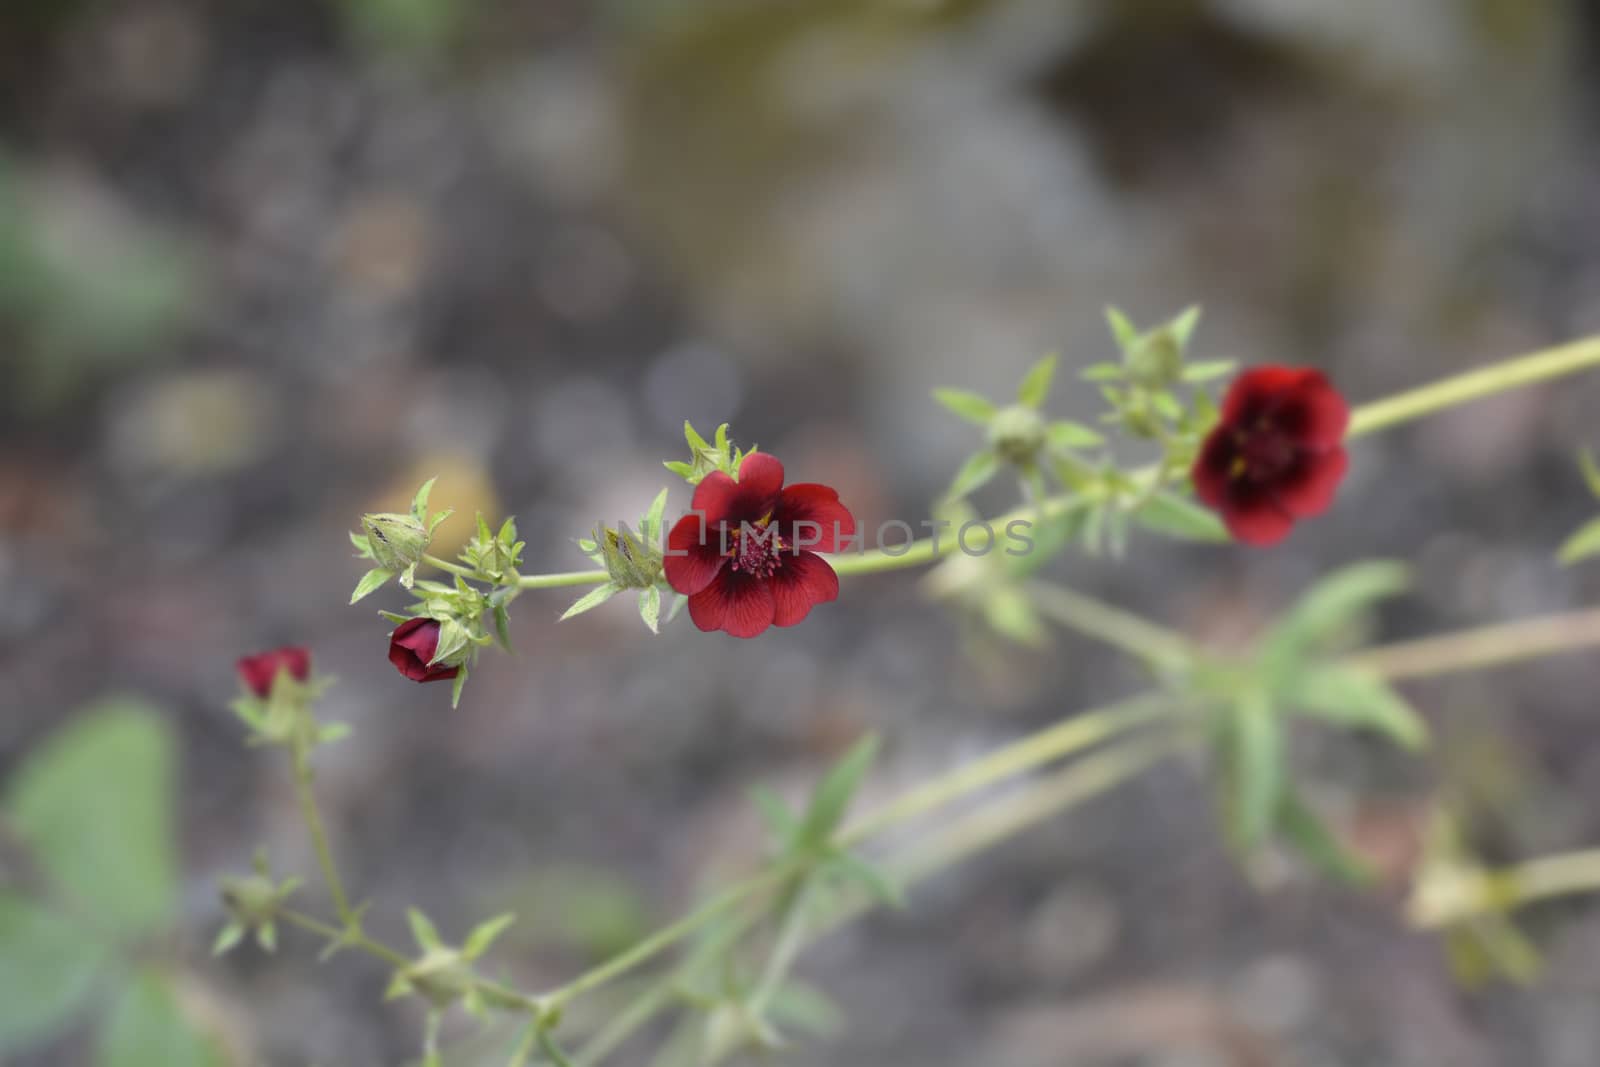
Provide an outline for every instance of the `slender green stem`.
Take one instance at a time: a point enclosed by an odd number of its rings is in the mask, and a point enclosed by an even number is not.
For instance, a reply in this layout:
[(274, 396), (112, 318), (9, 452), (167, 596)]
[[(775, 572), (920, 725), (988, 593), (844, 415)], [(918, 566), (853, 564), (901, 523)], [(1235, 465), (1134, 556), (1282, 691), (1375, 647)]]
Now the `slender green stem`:
[(537, 1030), (539, 1046), (544, 1055), (557, 1067), (574, 1067), (572, 1060), (565, 1053), (549, 1030), (541, 1027)]
[(508, 1067), (526, 1067), (530, 1062), (539, 1037), (539, 1023), (531, 1022), (524, 1030), (514, 1050)]
[(490, 581), (489, 576), (484, 575), (473, 569), (426, 553), (422, 558), (423, 562), (439, 570), (468, 579), (483, 581)]
[(749, 1011), (758, 1018), (762, 1016), (767, 1005), (787, 976), (804, 942), (806, 926), (811, 917), (807, 914), (811, 885), (806, 879), (796, 889), (778, 920), (778, 933), (757, 985), (748, 1002)]
[(292, 749), (295, 788), (304, 821), (311, 837), (326, 884), (341, 923), (352, 929), (358, 925), (357, 918), (351, 906), (333, 857), (313, 788), (314, 774), (306, 742), (297, 742)]
[(1136, 656), (1150, 660), (1163, 667), (1180, 667), (1192, 661), (1193, 653), (1191, 643), (1178, 632), (1162, 627), (1139, 616), (1060, 586), (1039, 582), (1029, 584), (1028, 591), (1037, 609), (1046, 616), (1078, 632), (1116, 646)]
[(1356, 437), (1386, 429), (1444, 409), (1600, 366), (1600, 336), (1594, 336), (1496, 363), (1359, 407), (1353, 412), (1347, 436)]
[(402, 953), (362, 932), (339, 927), (293, 909), (280, 909), (275, 916), (293, 925), (321, 936), (331, 943), (344, 943), (365, 952), (397, 968), (408, 967), (412, 961)]
[(1160, 721), (1172, 715), (1172, 699), (1163, 694), (1151, 693), (1073, 716), (1004, 746), (972, 762), (953, 769), (913, 789), (878, 810), (844, 827), (839, 838), (840, 845), (851, 847), (890, 828), (944, 808), (950, 803), (1004, 780), (1104, 742), (1131, 730)]
[(1374, 648), (1349, 656), (1347, 662), (1373, 671), (1391, 680), (1415, 679), (1512, 664), (1564, 652), (1600, 647), (1600, 608), (1503, 623)]
[(603, 1028), (595, 1033), (573, 1057), (576, 1067), (592, 1067), (623, 1044), (671, 1003), (674, 998), (674, 976), (670, 975), (653, 983), (639, 995), (611, 1017)]
[(1559, 854), (1524, 862), (1499, 873), (1496, 877), (1514, 897), (1518, 905), (1556, 897), (1600, 891), (1600, 848)]
[(798, 870), (798, 862), (793, 861), (778, 864), (716, 894), (696, 909), (565, 985), (537, 999), (551, 1011), (556, 1011), (576, 997), (600, 986), (641, 965), (678, 942), (720, 918), (752, 896), (776, 887)]
[(589, 570), (587, 571), (565, 572), (536, 575), (520, 575), (517, 580), (517, 586), (522, 589), (543, 589), (587, 585), (597, 585), (608, 581), (610, 576), (606, 570)]

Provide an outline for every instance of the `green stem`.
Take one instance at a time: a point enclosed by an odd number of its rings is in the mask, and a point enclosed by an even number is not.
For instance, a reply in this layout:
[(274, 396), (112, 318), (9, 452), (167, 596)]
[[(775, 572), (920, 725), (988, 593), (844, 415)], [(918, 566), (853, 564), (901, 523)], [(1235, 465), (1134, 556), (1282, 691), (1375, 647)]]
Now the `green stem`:
[(320, 936), (332, 943), (336, 942), (346, 944), (365, 952), (397, 968), (408, 967), (412, 961), (402, 953), (370, 937), (363, 932), (344, 929), (293, 909), (280, 909), (275, 916), (293, 925)]
[(884, 807), (846, 826), (839, 835), (839, 845), (849, 848), (892, 827), (901, 825), (943, 808), (954, 801), (1029, 770), (1099, 744), (1124, 733), (1163, 720), (1173, 712), (1171, 699), (1160, 693), (1151, 693), (1073, 716), (947, 772), (907, 792)]
[(1600, 336), (1583, 339), (1483, 367), (1359, 407), (1353, 412), (1347, 436), (1356, 437), (1386, 429), (1447, 408), (1553, 379), (1600, 365)]
[(1029, 584), (1028, 591), (1036, 607), (1042, 614), (1080, 633), (1115, 646), (1136, 656), (1147, 659), (1162, 667), (1173, 668), (1184, 666), (1193, 659), (1190, 642), (1177, 632), (1148, 621), (1139, 616), (1062, 587), (1041, 582)]
[(1513, 892), (1518, 906), (1538, 900), (1600, 891), (1600, 849), (1558, 854), (1521, 863), (1496, 875), (1496, 880)]
[(550, 1011), (558, 1011), (575, 997), (601, 986), (639, 966), (683, 939), (718, 919), (753, 895), (776, 887), (796, 872), (799, 863), (792, 861), (779, 864), (718, 893), (691, 912), (565, 985), (537, 999)]
[(778, 933), (757, 985), (748, 1002), (749, 1009), (754, 1016), (761, 1019), (767, 1005), (787, 976), (803, 944), (808, 920), (807, 908), (811, 881), (805, 880), (796, 889), (779, 919)]
[(473, 569), (426, 553), (422, 558), (423, 562), (437, 569), (468, 579), (482, 581), (493, 581), (490, 577), (482, 574)]
[(351, 907), (333, 857), (313, 788), (314, 774), (305, 742), (297, 741), (292, 750), (295, 788), (302, 814), (313, 842), (320, 867), (340, 921), (350, 930), (358, 926), (357, 917)]
[(1558, 653), (1600, 647), (1600, 608), (1525, 619), (1388, 645), (1353, 654), (1346, 662), (1375, 672), (1390, 680), (1416, 679), (1516, 663)]
[(587, 585), (597, 585), (608, 581), (610, 577), (606, 570), (590, 570), (588, 571), (565, 572), (537, 575), (520, 575), (517, 580), (517, 587), (523, 589), (543, 589)]
[(538, 1042), (541, 1050), (556, 1067), (573, 1067), (572, 1061), (556, 1041), (548, 1029), (540, 1028), (538, 1032)]

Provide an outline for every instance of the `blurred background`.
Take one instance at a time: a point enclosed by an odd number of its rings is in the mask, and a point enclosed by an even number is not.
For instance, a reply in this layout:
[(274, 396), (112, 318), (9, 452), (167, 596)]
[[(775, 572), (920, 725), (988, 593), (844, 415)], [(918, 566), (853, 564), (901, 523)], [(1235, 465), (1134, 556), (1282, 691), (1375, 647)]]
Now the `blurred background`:
[[(558, 628), (569, 591), (526, 594), (512, 612), (520, 656), (486, 655), (454, 713), (445, 687), (407, 683), (383, 656), (394, 589), (352, 608), (348, 529), (438, 474), (446, 549), (478, 511), (519, 516), (530, 572), (587, 567), (572, 538), (642, 511), (680, 454), (685, 417), (781, 455), (792, 479), (833, 483), (863, 521), (920, 520), (978, 436), (928, 400), (935, 385), (1003, 395), (1044, 351), (1064, 354), (1055, 412), (1092, 418), (1100, 399), (1072, 371), (1113, 354), (1100, 309), (1117, 302), (1144, 324), (1203, 303), (1196, 355), (1322, 366), (1355, 402), (1600, 328), (1600, 10), (1576, 0), (344, 0), (7, 0), (0, 30), (0, 775), (20, 794), (30, 753), (99, 767), (59, 738), (91, 710), (160, 727), (75, 738), (116, 770), (77, 781), (84, 811), (146, 809), (150, 834), (171, 833), (155, 1002), (214, 1035), (225, 1052), (110, 1053), (106, 1033), (152, 1015), (115, 991), (110, 965), (67, 976), (39, 930), (0, 908), (0, 1051), (21, 1064), (395, 1064), (417, 1054), (416, 1005), (379, 1006), (386, 969), (347, 952), (318, 967), (314, 940), (287, 930), (277, 953), (207, 954), (223, 915), (215, 884), (265, 843), (279, 872), (315, 869), (280, 753), (245, 749), (229, 712), (237, 655), (302, 642), (338, 681), (324, 707), (357, 735), (321, 753), (319, 784), (337, 854), (378, 935), (404, 943), (403, 907), (423, 906), (451, 939), (500, 909), (522, 916), (495, 956), (523, 988), (551, 987), (673, 915), (761, 849), (747, 788), (760, 781), (797, 795), (863, 730), (885, 735), (868, 802), (1073, 710), (1133, 691), (1139, 672), (1076, 638), (1043, 650), (1014, 647), (926, 604), (914, 573), (858, 578), (803, 626), (742, 643), (677, 623), (652, 638), (624, 599)], [(1594, 1067), (1600, 1041), (1600, 910), (1582, 903), (1533, 913), (1546, 968), (1534, 986), (1458, 984), (1437, 941), (1407, 931), (1393, 892), (1356, 896), (1287, 867), (1247, 880), (1221, 841), (1200, 771), (1174, 764), (917, 890), (906, 913), (875, 915), (820, 944), (799, 972), (846, 1007), (844, 1030), (784, 1054), (790, 1065)], [(1593, 603), (1600, 568), (1557, 569), (1553, 547), (1594, 509), (1571, 458), (1595, 433), (1600, 382), (1582, 379), (1471, 406), (1359, 444), (1338, 507), (1271, 553), (1136, 539), (1130, 562), (1064, 557), (1058, 578), (1219, 642), (1246, 634), (1318, 575), (1358, 558), (1398, 557), (1417, 567), (1418, 590), (1384, 619), (1389, 638)], [(1423, 810), (1448, 791), (1479, 846), (1501, 861), (1600, 842), (1600, 735), (1592, 727), (1599, 668), (1580, 657), (1410, 689), (1440, 734), (1428, 768), (1354, 741), (1310, 741), (1302, 754), (1355, 843), (1403, 887)], [(60, 842), (92, 869), (111, 841)], [(2, 870), (15, 886), (28, 864), (8, 838)], [(649, 1063), (650, 1040), (616, 1062)]]

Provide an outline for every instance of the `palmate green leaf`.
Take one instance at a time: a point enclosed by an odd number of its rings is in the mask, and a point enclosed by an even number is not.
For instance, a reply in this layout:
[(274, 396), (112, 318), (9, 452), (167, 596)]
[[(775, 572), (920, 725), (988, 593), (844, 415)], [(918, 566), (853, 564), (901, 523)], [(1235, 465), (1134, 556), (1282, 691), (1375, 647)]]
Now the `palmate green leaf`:
[(991, 450), (985, 449), (972, 455), (958, 472), (946, 494), (947, 499), (953, 500), (962, 498), (984, 485), (993, 478), (1000, 468), (1001, 463), (999, 455)]
[(1047, 400), (1058, 362), (1058, 355), (1050, 354), (1035, 363), (1025, 375), (1019, 386), (1017, 394), (1018, 402), (1025, 406), (1036, 409), (1041, 408)]
[(84, 925), (46, 911), (43, 907), (18, 895), (0, 892), (0, 1054), (32, 1045), (58, 1032), (85, 1006), (112, 950)]
[(1579, 529), (1564, 542), (1558, 552), (1558, 560), (1565, 565), (1570, 565), (1600, 553), (1600, 518), (1596, 518)]
[(1182, 540), (1209, 543), (1225, 543), (1231, 540), (1226, 528), (1214, 512), (1187, 498), (1166, 490), (1161, 490), (1151, 496), (1132, 516), (1134, 522), (1149, 530)]
[(828, 844), (841, 823), (855, 793), (877, 754), (880, 739), (874, 734), (868, 734), (851, 747), (828, 772), (819, 784), (802, 820), (798, 837), (807, 844), (818, 848)]
[(1329, 876), (1354, 886), (1363, 887), (1371, 885), (1377, 878), (1372, 868), (1348, 849), (1322, 818), (1293, 789), (1285, 790), (1279, 814), (1279, 830), (1287, 841), (1309, 862)]
[(1283, 696), (1288, 704), (1305, 715), (1338, 725), (1372, 730), (1382, 734), (1401, 747), (1414, 751), (1427, 747), (1429, 733), (1426, 722), (1410, 704), (1378, 676), (1356, 667), (1340, 665), (1326, 665), (1307, 668)]
[(948, 411), (965, 420), (980, 425), (985, 425), (993, 418), (997, 411), (996, 406), (990, 401), (977, 393), (965, 390), (949, 388), (940, 388), (933, 390), (934, 399)]
[(5, 809), (50, 879), (109, 932), (120, 937), (134, 938), (163, 928), (171, 918), (177, 895), (177, 866), (172, 829), (175, 747), (171, 732), (159, 711), (132, 699), (112, 699), (88, 709), (41, 745), (18, 771), (6, 794)]
[(1256, 692), (1244, 695), (1232, 709), (1228, 722), (1229, 751), (1227, 759), (1230, 827), (1235, 844), (1244, 849), (1252, 848), (1266, 839), (1276, 823), (1284, 791), (1284, 748), (1281, 723), (1265, 694)]
[(169, 980), (152, 968), (136, 974), (114, 1004), (99, 1037), (95, 1059), (96, 1067), (221, 1067), (226, 1063), (218, 1042), (184, 1014), (178, 997)]

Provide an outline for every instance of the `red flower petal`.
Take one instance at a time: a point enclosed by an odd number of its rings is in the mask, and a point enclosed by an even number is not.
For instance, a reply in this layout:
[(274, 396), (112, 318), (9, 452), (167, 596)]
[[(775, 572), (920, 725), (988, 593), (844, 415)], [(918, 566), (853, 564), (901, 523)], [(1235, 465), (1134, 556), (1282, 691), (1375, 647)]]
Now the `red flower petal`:
[(1231, 427), (1219, 424), (1206, 438), (1191, 472), (1197, 498), (1211, 508), (1222, 508), (1226, 503), (1232, 483), (1232, 467), (1238, 455), (1238, 448)]
[(723, 630), (733, 636), (743, 638), (755, 637), (766, 630), (773, 621), (774, 599), (766, 581), (726, 568), (711, 584), (688, 600), (689, 615), (696, 626), (703, 631)]
[(791, 558), (786, 558), (780, 567), (768, 580), (775, 604), (773, 624), (782, 627), (795, 626), (806, 617), (814, 604), (836, 600), (840, 589), (837, 575), (825, 560), (812, 552), (801, 552)]
[(1296, 368), (1278, 365), (1266, 365), (1248, 370), (1236, 377), (1231, 385), (1222, 405), (1221, 420), (1222, 424), (1236, 424), (1253, 421), (1276, 410), (1281, 403), (1305, 383), (1308, 375), (1313, 375), (1327, 384), (1319, 372), (1305, 368)]
[(310, 672), (310, 651), (302, 646), (287, 646), (278, 649), (238, 659), (236, 669), (245, 686), (259, 698), (266, 699), (280, 670), (286, 670), (297, 681), (306, 681)]
[(435, 620), (427, 618), (414, 618), (403, 623), (393, 632), (388, 656), (391, 663), (408, 679), (421, 683), (454, 679), (459, 673), (460, 667), (430, 667), (429, 663), (437, 649), (441, 625)]
[(690, 510), (704, 514), (708, 527), (714, 530), (724, 521), (735, 528), (742, 522), (754, 523), (768, 516), (776, 505), (783, 484), (784, 470), (780, 461), (765, 453), (753, 453), (742, 460), (737, 481), (720, 471), (714, 471), (706, 475), (695, 489)]
[(673, 589), (685, 595), (692, 595), (700, 592), (714, 580), (726, 561), (721, 551), (721, 527), (710, 525), (700, 514), (691, 513), (680, 519), (669, 533), (663, 562), (665, 576)]
[(837, 491), (828, 486), (815, 483), (797, 483), (784, 488), (774, 512), (774, 520), (783, 538), (798, 551), (812, 551), (828, 553), (840, 551), (840, 545), (849, 541), (855, 533), (855, 520), (847, 507), (839, 502)]
[(1286, 537), (1293, 527), (1294, 518), (1269, 494), (1253, 494), (1234, 498), (1222, 508), (1222, 518), (1231, 535), (1237, 540), (1259, 546), (1273, 545)]
[(1332, 448), (1341, 444), (1349, 421), (1349, 409), (1345, 400), (1320, 371), (1306, 370), (1304, 376), (1282, 400), (1273, 417), (1283, 429), (1297, 438), (1302, 444), (1315, 448)]
[(1338, 487), (1348, 469), (1348, 456), (1342, 447), (1323, 452), (1305, 452), (1295, 468), (1286, 474), (1283, 480), (1273, 485), (1272, 489), (1283, 509), (1298, 518), (1312, 517), (1325, 511), (1332, 503)]

